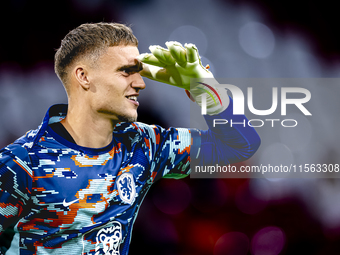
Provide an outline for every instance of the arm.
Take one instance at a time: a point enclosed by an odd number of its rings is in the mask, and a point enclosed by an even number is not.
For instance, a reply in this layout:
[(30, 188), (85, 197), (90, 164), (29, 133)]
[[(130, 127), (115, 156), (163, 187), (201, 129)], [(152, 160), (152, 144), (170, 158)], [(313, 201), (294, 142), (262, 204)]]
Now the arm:
[[(141, 135), (141, 145), (148, 162), (149, 162), (151, 175), (154, 182), (165, 176), (172, 175), (172, 178), (182, 178), (186, 176), (190, 173), (190, 153), (195, 150), (192, 145), (192, 138), (193, 132), (198, 138), (199, 134), (198, 131), (184, 128), (171, 128), (167, 129), (154, 125), (149, 125), (142, 123), (134, 123), (134, 124)], [(196, 150), (199, 148), (196, 145)]]
[[(198, 165), (210, 165), (217, 163), (224, 165), (240, 162), (249, 159), (256, 152), (260, 145), (260, 138), (254, 128), (247, 125), (248, 119), (243, 115), (233, 115), (233, 108), (232, 99), (230, 99), (229, 107), (221, 113), (216, 115), (205, 115), (204, 117), (209, 129), (206, 131), (201, 131), (201, 148)], [(217, 125), (213, 126), (213, 119), (221, 119), (228, 120), (228, 124)], [(230, 119), (232, 119), (234, 123), (238, 123), (231, 126), (230, 123)], [(244, 125), (239, 123), (246, 123)]]
[[(192, 135), (193, 144), (200, 144), (200, 154), (190, 152), (193, 160), (197, 155), (201, 165), (217, 163), (222, 164), (227, 164), (239, 162), (250, 158), (256, 151), (260, 144), (260, 139), (255, 130), (247, 125), (247, 118), (243, 115), (233, 115), (233, 104), (225, 89), (221, 89), (211, 72), (202, 66), (196, 45), (190, 44), (186, 44), (184, 48), (179, 42), (166, 42), (168, 49), (165, 49), (159, 46), (150, 46), (151, 53), (139, 55), (139, 59), (144, 63), (144, 70), (140, 73), (145, 77), (185, 89), (193, 100), (201, 107), (203, 95), (206, 99), (206, 103), (207, 115), (204, 116), (209, 128), (207, 131), (201, 131), (201, 136)], [(233, 119), (234, 122), (243, 122), (245, 119), (245, 125), (232, 125), (226, 124), (213, 126), (213, 119)]]
[(32, 172), (29, 166), (29, 158), (26, 149), (17, 144), (12, 144), (0, 150), (0, 234), (9, 226), (17, 221), (24, 213), (24, 209), (27, 204), (30, 197), (32, 185)]

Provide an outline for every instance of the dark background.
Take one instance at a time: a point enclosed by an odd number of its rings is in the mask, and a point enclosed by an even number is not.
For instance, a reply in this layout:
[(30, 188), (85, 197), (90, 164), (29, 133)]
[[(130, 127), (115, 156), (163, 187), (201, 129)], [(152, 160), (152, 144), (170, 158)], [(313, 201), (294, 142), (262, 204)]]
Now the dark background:
[[(312, 183), (301, 182), (300, 188), (308, 191), (307, 199), (291, 191), (290, 186), (281, 187), (283, 195), (270, 199), (257, 196), (254, 192), (253, 181), (248, 179), (220, 179), (200, 180), (187, 178), (183, 180), (162, 180), (154, 185), (145, 200), (135, 224), (130, 250), (130, 254), (176, 254), (215, 255), (226, 254), (237, 255), (288, 254), (331, 255), (340, 254), (340, 225), (338, 221), (330, 222), (320, 216), (327, 207), (319, 206), (318, 200), (323, 198), (318, 191), (321, 185), (337, 191), (337, 180), (325, 179)], [(15, 105), (15, 98), (27, 91), (35, 96), (41, 88), (39, 84), (35, 84), (35, 77), (46, 77), (47, 82), (53, 70), (53, 56), (62, 39), (71, 29), (85, 22), (113, 21), (131, 24), (141, 43), (141, 52), (147, 51), (147, 47), (141, 41), (146, 41), (149, 34), (160, 34), (159, 40), (164, 42), (169, 39), (160, 35), (169, 34), (172, 30), (167, 31), (167, 27), (161, 27), (162, 34), (158, 31), (150, 31), (147, 26), (141, 32), (135, 21), (129, 19), (129, 13), (144, 12), (143, 22), (148, 18), (152, 24), (168, 24), (169, 28), (182, 14), (171, 13), (161, 19), (155, 13), (163, 0), (117, 1), (102, 0), (98, 1), (44, 1), (14, 0), (1, 3), (0, 76), (0, 94), (2, 115), (0, 121), (0, 147), (10, 143), (20, 135), (18, 129), (26, 130), (36, 127), (47, 109), (44, 105), (50, 105), (60, 100), (67, 100), (64, 95), (54, 97), (49, 89), (44, 89), (45, 95), (39, 95), (38, 100), (26, 98), (21, 110), (11, 110), (10, 106)], [(338, 8), (335, 1), (316, 1), (224, 0), (196, 1), (192, 8), (185, 11), (191, 18), (183, 18), (188, 26), (213, 19), (213, 12), (199, 9), (199, 5), (217, 1), (221, 11), (229, 15), (231, 8), (235, 15), (245, 9), (251, 9), (261, 17), (261, 21), (271, 28), (281, 38), (293, 35), (308, 43), (311, 54), (322, 70), (334, 70), (332, 77), (338, 77), (340, 73), (337, 69), (340, 60)], [(165, 127), (172, 125), (176, 118), (165, 116), (148, 104), (141, 106), (139, 120), (146, 123), (159, 124)], [(187, 8), (186, 0), (170, 2), (179, 9)], [(332, 150), (333, 154), (329, 156), (330, 163), (338, 157), (338, 150)], [(224, 27), (223, 21), (215, 20), (216, 27)], [(34, 123), (27, 124), (35, 115), (40, 115)], [(34, 110), (25, 109), (28, 113), (21, 113), (27, 105), (32, 106)], [(215, 63), (215, 55), (210, 54), (210, 62)], [(159, 90), (149, 94), (163, 96)], [(236, 68), (242, 69), (244, 65), (235, 63)], [(287, 76), (279, 70), (277, 76)], [(282, 66), (277, 59), (272, 62)], [(335, 199), (333, 208), (338, 207)], [(53, 86), (58, 83), (54, 77)], [(251, 75), (263, 76), (255, 72)], [(321, 75), (327, 77), (326, 71)], [(21, 116), (18, 121), (15, 116)], [(18, 75), (23, 78), (17, 80)]]

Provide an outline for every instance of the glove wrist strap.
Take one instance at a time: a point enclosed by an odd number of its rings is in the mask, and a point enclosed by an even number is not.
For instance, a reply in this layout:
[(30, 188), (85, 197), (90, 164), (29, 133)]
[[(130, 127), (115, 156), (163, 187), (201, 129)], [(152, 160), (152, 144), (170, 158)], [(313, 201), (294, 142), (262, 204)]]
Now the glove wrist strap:
[(228, 107), (229, 103), (229, 97), (226, 90), (215, 85), (219, 83), (214, 79), (209, 78), (201, 81), (196, 81), (194, 85), (191, 86), (190, 92), (197, 104), (201, 107), (206, 107), (206, 113), (209, 115), (215, 115), (224, 111)]

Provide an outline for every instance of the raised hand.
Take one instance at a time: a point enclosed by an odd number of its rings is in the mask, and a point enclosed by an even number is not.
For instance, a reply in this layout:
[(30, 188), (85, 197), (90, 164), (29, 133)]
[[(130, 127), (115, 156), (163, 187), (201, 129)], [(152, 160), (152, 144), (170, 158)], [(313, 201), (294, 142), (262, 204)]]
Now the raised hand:
[(186, 89), (190, 91), (190, 78), (213, 78), (213, 74), (202, 65), (197, 47), (193, 44), (185, 44), (184, 47), (179, 42), (171, 41), (166, 43), (167, 49), (160, 46), (153, 45), (149, 47), (151, 53), (147, 53), (141, 54), (138, 58), (141, 62), (145, 63), (143, 71), (140, 72), (142, 76), (161, 82)]
[(200, 106), (204, 104), (209, 115), (214, 115), (226, 109), (229, 104), (229, 98), (225, 89), (218, 88), (218, 83), (214, 78), (213, 74), (206, 68), (202, 64), (197, 47), (193, 44), (185, 44), (184, 47), (179, 42), (171, 41), (166, 43), (167, 49), (160, 46), (153, 45), (149, 47), (151, 53), (144, 53), (137, 57), (140, 61), (144, 63), (143, 69), (140, 73), (141, 75), (150, 79), (165, 83), (185, 89), (188, 96)]

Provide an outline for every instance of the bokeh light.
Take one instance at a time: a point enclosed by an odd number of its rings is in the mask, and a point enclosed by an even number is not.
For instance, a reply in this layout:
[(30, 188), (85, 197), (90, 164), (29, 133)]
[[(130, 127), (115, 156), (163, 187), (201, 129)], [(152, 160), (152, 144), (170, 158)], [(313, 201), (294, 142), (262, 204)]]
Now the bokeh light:
[(275, 47), (275, 38), (273, 33), (269, 27), (261, 23), (257, 22), (249, 22), (240, 28), (239, 33), (239, 42), (242, 48), (246, 53), (255, 58), (259, 58), (260, 59), (269, 57), (272, 53)]
[(238, 232), (229, 232), (220, 237), (216, 243), (214, 249), (214, 255), (247, 255), (248, 253), (249, 247), (249, 243), (250, 243), (249, 239), (244, 233)]
[(283, 231), (279, 228), (274, 226), (270, 226), (262, 229), (257, 232), (252, 239), (251, 244), (251, 251), (252, 255), (278, 255), (282, 250), (285, 244), (285, 235)]

